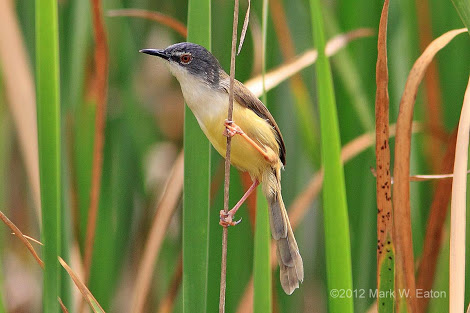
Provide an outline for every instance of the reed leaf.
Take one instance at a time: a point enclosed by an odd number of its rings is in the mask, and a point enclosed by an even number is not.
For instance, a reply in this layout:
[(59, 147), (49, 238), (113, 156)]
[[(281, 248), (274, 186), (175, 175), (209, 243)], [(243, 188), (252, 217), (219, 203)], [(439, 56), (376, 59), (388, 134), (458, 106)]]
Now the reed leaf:
[(331, 70), (325, 51), (325, 42), (323, 24), (322, 6), (320, 0), (310, 0), (311, 17), (312, 21), (314, 42), (318, 52), (318, 58), (316, 68), (317, 77), (316, 81), (320, 116), (322, 162), (324, 171), (323, 196), (323, 208), (326, 250), (327, 285), (330, 292), (328, 299), (329, 312), (353, 312), (353, 299), (348, 297), (334, 297), (334, 290), (352, 290), (351, 250), (350, 246), (349, 225), (344, 174), (340, 156), (341, 147), (338, 122)]
[[(203, 133), (190, 109), (185, 105), (184, 140), (184, 157), (183, 212), (183, 304), (185, 313), (193, 312), (202, 313), (206, 312), (207, 292), (209, 233), (209, 200), (210, 178), (210, 146), (208, 140)], [(187, 40), (201, 45), (209, 49), (211, 48), (210, 34), (211, 28), (211, 7), (210, 0), (190, 0), (188, 6), (188, 35)]]
[[(272, 286), (270, 264), (270, 239), (269, 210), (266, 199), (260, 192), (261, 196), (257, 198), (255, 231), (254, 244), (254, 264), (253, 268), (254, 286), (254, 296), (253, 309), (255, 313), (272, 312), (271, 292)], [(266, 61), (267, 51), (266, 47), (267, 27), (268, 0), (263, 0), (262, 17), (262, 85), (263, 93), (262, 97), (264, 105), (267, 105), (267, 99), (265, 85)], [(257, 189), (261, 191), (261, 187)]]
[(61, 168), (60, 155), (60, 110), (58, 30), (58, 21), (57, 2), (53, 0), (37, 0), (36, 5), (36, 84), (37, 106), (38, 138), (40, 181), (42, 216), (42, 242), (44, 243), (43, 252), (45, 267), (43, 283), (43, 312), (59, 312), (59, 307), (58, 299), (60, 287), (60, 274), (57, 259), (60, 252), (61, 192), (61, 177), (60, 172)]

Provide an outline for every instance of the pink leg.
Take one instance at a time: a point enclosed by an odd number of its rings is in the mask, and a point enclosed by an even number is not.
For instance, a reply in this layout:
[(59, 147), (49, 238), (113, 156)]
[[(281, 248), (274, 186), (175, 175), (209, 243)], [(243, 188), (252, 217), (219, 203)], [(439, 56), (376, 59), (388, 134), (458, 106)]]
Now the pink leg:
[(259, 182), (256, 178), (253, 182), (253, 183), (242, 197), (233, 208), (229, 211), (226, 214), (224, 210), (220, 210), (220, 216), (221, 222), (220, 220), (219, 224), (225, 227), (238, 225), (237, 224), (242, 220), (240, 219), (239, 221), (233, 222), (233, 218), (235, 214), (240, 207), (256, 188), (259, 184)]

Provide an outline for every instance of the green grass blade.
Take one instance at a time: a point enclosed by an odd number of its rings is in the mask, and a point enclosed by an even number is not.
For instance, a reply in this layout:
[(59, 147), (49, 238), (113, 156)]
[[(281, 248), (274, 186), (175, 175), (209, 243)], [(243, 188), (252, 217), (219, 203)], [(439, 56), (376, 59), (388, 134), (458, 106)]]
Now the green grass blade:
[(261, 188), (258, 188), (259, 195), (257, 199), (256, 223), (255, 227), (254, 250), (254, 265), (253, 269), (254, 287), (254, 299), (253, 301), (254, 313), (272, 312), (272, 304), (271, 297), (272, 285), (270, 261), (270, 229), (267, 202), (261, 191)]
[[(257, 205), (255, 226), (254, 249), (254, 264), (253, 268), (254, 286), (254, 300), (253, 305), (254, 313), (272, 312), (272, 302), (271, 300), (272, 288), (270, 260), (270, 227), (269, 222), (268, 207), (266, 199), (263, 194), (261, 188), (258, 188), (259, 194), (257, 198)], [(263, 86), (263, 94), (262, 99), (265, 105), (267, 105), (267, 98), (265, 89), (264, 78), (266, 70), (266, 58), (267, 52), (266, 48), (267, 24), (268, 0), (263, 0), (262, 17), (262, 64)]]
[(452, 0), (453, 3), (463, 23), (467, 29), (470, 35), (470, 2), (467, 0)]
[[(185, 105), (184, 146), (184, 176), (183, 213), (183, 300), (185, 313), (191, 312), (206, 313), (206, 300), (208, 269), (209, 225), (209, 200), (210, 178), (210, 145), (189, 108)], [(211, 12), (210, 0), (190, 0), (188, 6), (188, 41), (198, 43), (210, 50)]]
[[(0, 177), (0, 207), (5, 207), (6, 201), (6, 195), (5, 191), (7, 182), (6, 175), (7, 162), (6, 162), (9, 149), (10, 143), (11, 132), (9, 130), (11, 126), (6, 115), (5, 104), (3, 100), (0, 100)], [(0, 253), (4, 254), (5, 248), (5, 237), (7, 233), (6, 231), (0, 231)], [(4, 313), (6, 312), (4, 295), (0, 295), (0, 313)], [(0, 271), (0, 286), (5, 286), (5, 281), (3, 271)], [(0, 87), (0, 99), (4, 96), (4, 89)], [(0, 86), (3, 85), (3, 78), (0, 72)], [(4, 268), (3, 262), (0, 258), (0, 268)]]
[[(325, 178), (323, 186), (323, 207), (326, 250), (327, 284), (330, 291), (337, 289), (352, 290), (351, 250), (350, 245), (349, 226), (343, 167), (340, 160), (340, 139), (334, 91), (330, 66), (324, 52), (325, 46), (321, 0), (310, 0), (311, 15), (313, 28), (314, 42), (319, 54), (316, 68), (317, 78), (317, 85), (321, 133), (321, 152)], [(353, 312), (353, 298), (347, 298), (334, 297), (329, 293), (328, 302), (330, 312)]]
[(43, 284), (43, 312), (59, 312), (59, 304), (57, 300), (60, 288), (60, 281), (59, 264), (57, 260), (60, 250), (60, 209), (61, 205), (60, 162), (60, 118), (59, 73), (58, 32), (57, 1), (51, 0), (36, 0), (36, 58), (38, 137), (40, 180), (42, 215), (42, 226), (43, 258), (45, 265)]

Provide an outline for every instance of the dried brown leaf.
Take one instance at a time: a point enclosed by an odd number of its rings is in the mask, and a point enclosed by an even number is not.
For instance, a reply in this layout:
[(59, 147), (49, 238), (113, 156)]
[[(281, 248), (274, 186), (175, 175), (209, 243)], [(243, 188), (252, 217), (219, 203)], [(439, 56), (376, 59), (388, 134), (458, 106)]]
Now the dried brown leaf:
[(395, 183), (393, 189), (394, 217), (394, 236), (396, 252), (397, 266), (397, 288), (410, 290), (409, 297), (406, 298), (408, 306), (408, 312), (417, 312), (414, 266), (414, 257), (413, 253), (411, 228), (409, 183), (411, 134), (411, 126), (413, 115), (414, 104), (417, 93), (418, 87), (423, 78), (425, 70), (436, 53), (458, 34), (466, 31), (466, 29), (461, 29), (448, 32), (433, 41), (418, 59), (413, 66), (408, 77), (400, 104), (399, 114), (397, 121), (397, 131), (395, 149), (395, 160), (394, 169)]
[(385, 0), (380, 21), (378, 37), (378, 54), (376, 66), (376, 84), (377, 88), (376, 93), (375, 109), (376, 125), (376, 143), (375, 147), (377, 176), (376, 183), (377, 219), (377, 288), (380, 288), (381, 282), (381, 264), (386, 256), (384, 252), (385, 243), (392, 238), (392, 216), (390, 159), (389, 130), (389, 104), (388, 83), (389, 79), (387, 57), (387, 30), (389, 1)]

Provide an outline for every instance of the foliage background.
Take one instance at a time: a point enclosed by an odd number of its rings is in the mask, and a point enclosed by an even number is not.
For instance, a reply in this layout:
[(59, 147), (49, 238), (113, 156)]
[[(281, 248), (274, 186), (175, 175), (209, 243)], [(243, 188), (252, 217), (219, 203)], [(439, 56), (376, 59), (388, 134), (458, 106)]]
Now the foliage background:
[[(109, 48), (109, 81), (102, 184), (93, 258), (89, 284), (91, 291), (107, 312), (129, 312), (136, 273), (158, 200), (183, 141), (183, 100), (179, 86), (161, 62), (137, 52), (142, 48), (162, 48), (185, 39), (170, 29), (151, 21), (126, 17), (105, 17)], [(62, 140), (62, 203), (68, 237), (64, 234), (63, 248), (69, 252), (72, 265), (79, 269), (79, 250), (83, 254), (90, 190), (94, 129), (96, 82), (93, 75), (93, 36), (89, 1), (65, 0), (59, 2), (59, 34)], [(398, 113), (398, 106), (409, 70), (421, 51), (420, 44), (427, 29), (434, 38), (448, 30), (462, 27), (462, 23), (451, 1), (426, 0), (406, 1), (391, 1), (389, 20), (390, 122), (394, 123)], [(350, 226), (353, 288), (366, 290), (365, 298), (354, 298), (355, 312), (365, 312), (373, 302), (367, 291), (376, 287), (376, 220), (375, 179), (369, 170), (376, 165), (372, 147), (344, 166)], [(355, 41), (331, 60), (342, 145), (373, 129), (375, 88), (376, 36)], [(469, 38), (462, 34), (437, 56), (438, 89), (440, 109), (434, 118), (440, 121), (441, 128), (415, 135), (412, 142), (412, 174), (436, 173), (449, 134), (456, 127), (470, 67)], [(1, 54), (0, 70), (0, 207), (23, 232), (35, 238), (40, 238), (40, 220), (25, 165), (17, 128), (12, 117), (7, 79), (11, 77), (4, 64), (17, 62)], [(325, 312), (327, 300), (324, 236), (321, 201), (315, 201), (295, 233), (304, 261), (306, 280), (291, 297), (285, 295), (279, 285), (278, 272), (273, 273), (273, 305), (275, 312)], [(287, 162), (282, 181), (284, 202), (288, 208), (319, 168), (319, 145), (306, 139), (299, 124), (303, 116), (295, 107), (297, 94), (291, 84), (284, 83), (267, 94), (270, 109), (282, 131), (287, 149)], [(0, 228), (0, 312), (38, 312), (41, 305), (41, 271), (20, 243), (12, 238), (5, 228)], [(313, 47), (309, 3), (303, 0), (289, 0), (270, 4), (267, 39), (267, 70), (285, 62), (283, 51), (289, 48), (298, 54)], [(253, 213), (242, 207), (243, 223), (229, 231), (227, 312), (235, 312), (252, 272), (253, 256)], [(170, 223), (154, 273), (147, 311), (155, 311), (165, 300), (178, 268), (182, 245), (182, 210), (177, 210)], [(381, 1), (323, 1), (327, 36), (363, 27), (377, 29), (382, 5)], [(253, 1), (250, 26), (242, 53), (238, 56), (236, 78), (243, 82), (261, 72), (261, 1)], [(233, 7), (230, 1), (213, 0), (212, 5), (212, 51), (228, 73)], [(426, 223), (435, 183), (421, 182), (411, 185), (414, 250), (418, 261), (422, 250)], [(35, 66), (35, 8), (30, 0), (5, 0), (13, 5), (33, 78)], [(105, 11), (122, 8), (140, 8), (164, 13), (186, 24), (188, 5), (186, 1), (105, 0), (102, 4)], [(210, 231), (207, 312), (215, 312), (218, 304), (220, 228), (211, 226)], [(217, 225), (222, 202), (222, 158), (212, 150), (211, 161), (212, 182), (210, 225)], [(436, 278), (435, 290), (447, 290), (448, 264), (448, 228)], [(415, 120), (429, 121), (426, 84), (418, 96), (415, 114)], [(279, 38), (275, 10), (285, 14), (293, 45)], [(316, 99), (314, 67), (310, 67), (300, 72), (310, 99)], [(232, 170), (231, 201), (236, 201), (242, 194), (241, 180), (236, 170)], [(313, 137), (318, 138), (318, 105), (311, 100), (310, 105)], [(445, 312), (448, 305), (448, 298), (431, 299), (430, 312)], [(177, 288), (174, 312), (182, 311), (182, 288)], [(358, 110), (354, 99), (359, 99), (365, 110)], [(424, 15), (430, 22), (419, 27)], [(0, 17), (0, 29), (7, 20)], [(68, 304), (72, 308), (77, 307), (70, 298)], [(5, 49), (10, 42), (1, 41)]]

